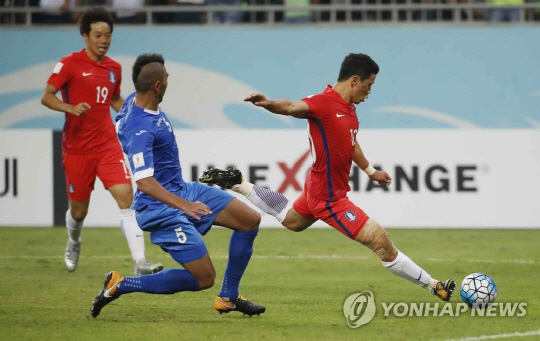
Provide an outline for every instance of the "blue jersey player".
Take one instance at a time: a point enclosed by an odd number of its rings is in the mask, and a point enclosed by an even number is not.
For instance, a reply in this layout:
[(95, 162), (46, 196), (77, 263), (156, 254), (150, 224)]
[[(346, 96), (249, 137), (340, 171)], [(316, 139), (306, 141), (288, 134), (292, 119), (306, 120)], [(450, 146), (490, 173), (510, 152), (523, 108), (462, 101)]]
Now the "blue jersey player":
[(258, 231), (260, 215), (243, 203), (229, 194), (218, 189), (197, 183), (187, 183), (183, 181), (178, 149), (171, 124), (164, 112), (158, 106), (166, 92), (168, 75), (162, 56), (157, 54), (143, 54), (138, 57), (133, 67), (133, 76), (136, 92), (127, 97), (117, 119), (118, 136), (124, 151), (128, 156), (137, 188), (132, 208), (136, 211), (136, 218), (142, 230), (150, 232), (151, 242), (159, 246), (185, 269), (168, 269), (156, 274), (133, 277), (124, 277), (114, 270), (108, 273), (102, 290), (94, 299), (91, 311), (93, 318), (97, 317), (104, 306), (123, 295), (135, 292), (159, 294), (171, 294), (184, 291), (198, 291), (214, 286), (215, 271), (202, 238), (214, 224), (234, 229), (230, 242), (228, 263), (220, 293), (215, 299), (214, 308), (220, 312), (238, 311), (251, 316), (265, 312), (265, 307), (249, 302), (240, 296), (238, 290), (240, 280), (249, 262), (253, 249), (253, 243)]

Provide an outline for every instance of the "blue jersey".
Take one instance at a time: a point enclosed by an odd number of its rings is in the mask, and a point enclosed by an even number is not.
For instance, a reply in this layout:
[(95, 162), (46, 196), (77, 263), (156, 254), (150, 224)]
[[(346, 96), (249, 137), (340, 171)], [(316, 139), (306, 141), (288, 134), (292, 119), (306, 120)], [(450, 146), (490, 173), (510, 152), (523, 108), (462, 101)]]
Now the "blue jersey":
[[(134, 104), (136, 92), (127, 97), (119, 113), (116, 118), (117, 122), (116, 126), (119, 139), (125, 154), (127, 154), (133, 175), (135, 181), (148, 177), (153, 177), (168, 191), (178, 195), (185, 186), (182, 175), (178, 149), (173, 130), (165, 113), (158, 108), (158, 112), (139, 107)], [(147, 205), (162, 203), (137, 190), (132, 208), (137, 210)]]

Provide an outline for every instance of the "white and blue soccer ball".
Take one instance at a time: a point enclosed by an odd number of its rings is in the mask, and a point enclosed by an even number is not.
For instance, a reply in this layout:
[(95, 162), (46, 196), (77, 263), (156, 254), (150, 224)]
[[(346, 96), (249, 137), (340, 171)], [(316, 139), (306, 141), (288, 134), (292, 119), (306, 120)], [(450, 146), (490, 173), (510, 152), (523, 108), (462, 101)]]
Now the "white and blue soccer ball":
[(461, 284), (460, 293), (461, 298), (469, 307), (476, 308), (485, 308), (490, 306), (495, 300), (497, 293), (497, 286), (492, 278), (482, 273), (474, 273), (465, 277)]

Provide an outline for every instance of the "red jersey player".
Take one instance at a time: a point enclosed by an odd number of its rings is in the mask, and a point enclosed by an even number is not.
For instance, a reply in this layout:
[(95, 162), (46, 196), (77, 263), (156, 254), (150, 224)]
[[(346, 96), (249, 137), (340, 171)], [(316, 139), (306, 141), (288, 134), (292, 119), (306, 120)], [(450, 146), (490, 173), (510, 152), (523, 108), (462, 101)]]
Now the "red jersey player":
[[(66, 188), (68, 193), (70, 208), (66, 213), (66, 225), (69, 237), (64, 258), (67, 270), (71, 272), (75, 270), (78, 264), (81, 241), (80, 235), (84, 220), (87, 215), (90, 197), (97, 175), (110, 192), (120, 208), (121, 227), (129, 245), (135, 265), (135, 274), (147, 274), (159, 271), (164, 267), (160, 264), (152, 264), (146, 260), (143, 234), (136, 221), (134, 211), (130, 209), (133, 199), (130, 173), (124, 161), (123, 152), (116, 136), (116, 131), (111, 119), (109, 106), (118, 112), (124, 101), (120, 95), (121, 73), (121, 65), (105, 55), (111, 43), (113, 21), (109, 13), (101, 9), (92, 9), (85, 12), (79, 20), (80, 32), (86, 44), (86, 48), (62, 58), (55, 67), (42, 96), (42, 104), (51, 109), (66, 113), (63, 134), (63, 165), (66, 176)], [(55, 96), (61, 90), (63, 101)]]
[(381, 184), (390, 184), (391, 178), (386, 172), (374, 169), (365, 157), (356, 138), (359, 126), (355, 106), (367, 99), (379, 71), (378, 65), (366, 54), (349, 54), (343, 61), (337, 81), (334, 86), (328, 85), (322, 93), (305, 98), (300, 101), (278, 100), (270, 100), (260, 93), (251, 95), (244, 99), (273, 113), (307, 119), (309, 127), (309, 139), (313, 161), (312, 167), (308, 173), (303, 192), (293, 205), (281, 194), (245, 181), (238, 170), (231, 168), (224, 170), (212, 169), (203, 173), (199, 181), (229, 188), (244, 195), (259, 208), (275, 217), (288, 229), (298, 232), (305, 229), (320, 219), (348, 237), (365, 245), (378, 255), (384, 266), (397, 275), (423, 287), (446, 302), (451, 299), (456, 283), (450, 279), (443, 282), (433, 279), (429, 274), (396, 248), (386, 231), (374, 220), (348, 199), (350, 169), (353, 161), (366, 172), (370, 179)]

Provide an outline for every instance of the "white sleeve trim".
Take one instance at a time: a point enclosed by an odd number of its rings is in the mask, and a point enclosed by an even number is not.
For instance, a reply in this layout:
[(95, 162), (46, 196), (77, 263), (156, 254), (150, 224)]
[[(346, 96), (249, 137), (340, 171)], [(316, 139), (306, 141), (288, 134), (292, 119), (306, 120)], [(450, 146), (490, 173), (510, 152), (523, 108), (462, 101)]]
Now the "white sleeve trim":
[(154, 169), (153, 168), (150, 168), (135, 172), (133, 175), (134, 180), (137, 181), (144, 178), (152, 177), (154, 173)]

